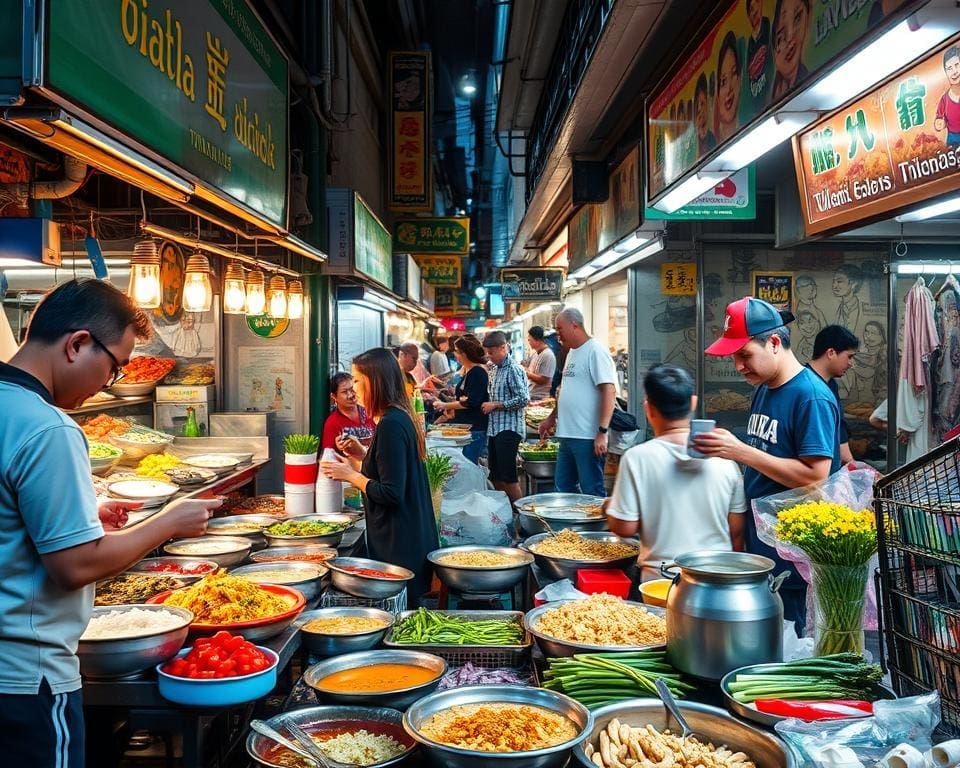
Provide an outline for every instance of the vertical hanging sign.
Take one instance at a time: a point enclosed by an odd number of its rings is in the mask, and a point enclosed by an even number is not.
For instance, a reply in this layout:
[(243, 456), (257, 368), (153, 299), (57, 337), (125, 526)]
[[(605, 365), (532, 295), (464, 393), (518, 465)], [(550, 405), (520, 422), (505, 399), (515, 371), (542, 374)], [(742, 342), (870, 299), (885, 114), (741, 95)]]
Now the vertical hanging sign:
[(391, 106), (389, 184), (387, 207), (394, 211), (431, 211), (433, 207), (432, 170), (430, 159), (430, 119), (431, 58), (429, 52), (390, 52), (388, 65)]

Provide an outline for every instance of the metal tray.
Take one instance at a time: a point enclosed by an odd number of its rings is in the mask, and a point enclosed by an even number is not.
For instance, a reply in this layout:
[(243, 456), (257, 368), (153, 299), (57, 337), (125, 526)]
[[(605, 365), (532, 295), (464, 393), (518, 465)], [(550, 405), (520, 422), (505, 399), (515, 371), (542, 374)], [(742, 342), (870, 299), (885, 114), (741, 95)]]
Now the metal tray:
[[(467, 662), (486, 667), (519, 667), (524, 665), (530, 657), (533, 641), (531, 633), (524, 629), (521, 645), (455, 645), (431, 643), (417, 644), (400, 644), (392, 641), (396, 624), (417, 612), (408, 610), (397, 615), (396, 622), (390, 629), (383, 641), (385, 647), (395, 649), (407, 649), (427, 652), (444, 658), (450, 666), (462, 666)], [(439, 612), (449, 616), (466, 618), (476, 620), (501, 619), (511, 619), (523, 628), (523, 611), (444, 610)]]
[[(519, 512), (530, 512), (536, 509), (542, 516), (549, 517), (551, 513), (559, 512), (574, 513), (574, 508), (586, 504), (601, 504), (604, 498), (590, 495), (567, 493), (542, 493), (521, 498), (514, 504)], [(585, 518), (598, 517), (598, 515), (589, 515), (583, 512), (581, 516)]]
[[(767, 727), (772, 728), (779, 722), (788, 718), (778, 715), (761, 712), (749, 704), (739, 702), (730, 694), (728, 686), (738, 674), (760, 673), (783, 666), (782, 664), (772, 663), (751, 665), (735, 669), (726, 674), (720, 681), (720, 689), (727, 709), (739, 717)], [(875, 696), (874, 701), (884, 699), (897, 699), (896, 695), (891, 689), (879, 684), (875, 688)]]

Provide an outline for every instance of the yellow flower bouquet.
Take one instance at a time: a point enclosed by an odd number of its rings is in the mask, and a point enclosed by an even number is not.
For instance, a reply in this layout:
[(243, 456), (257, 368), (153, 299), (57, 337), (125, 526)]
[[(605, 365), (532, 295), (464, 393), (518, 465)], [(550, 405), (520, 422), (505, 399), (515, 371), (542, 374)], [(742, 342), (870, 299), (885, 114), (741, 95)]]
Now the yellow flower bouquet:
[(849, 651), (861, 653), (863, 649), (863, 624), (869, 561), (878, 548), (875, 514), (871, 509), (855, 510), (845, 505), (824, 501), (809, 501), (781, 510), (777, 516), (775, 532), (779, 540), (801, 550), (810, 558), (814, 593), (816, 655), (825, 655)]

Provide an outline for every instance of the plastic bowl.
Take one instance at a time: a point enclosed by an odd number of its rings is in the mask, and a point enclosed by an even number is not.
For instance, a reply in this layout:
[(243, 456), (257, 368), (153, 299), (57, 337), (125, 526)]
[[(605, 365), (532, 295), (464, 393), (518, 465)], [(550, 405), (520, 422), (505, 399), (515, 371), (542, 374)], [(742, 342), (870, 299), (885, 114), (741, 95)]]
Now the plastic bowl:
[[(217, 707), (237, 705), (261, 698), (270, 692), (276, 685), (279, 656), (273, 650), (257, 645), (259, 650), (271, 659), (271, 664), (267, 669), (248, 675), (230, 678), (198, 679), (176, 677), (163, 671), (164, 664), (157, 664), (158, 684), (160, 694), (168, 700), (181, 705), (201, 707)], [(190, 649), (183, 649), (176, 657), (182, 657), (188, 653)]]
[[(259, 585), (261, 589), (286, 598), (291, 607), (287, 610), (275, 615), (249, 621), (221, 624), (215, 624), (193, 621), (189, 628), (191, 635), (214, 634), (218, 631), (225, 630), (251, 641), (263, 640), (279, 634), (288, 627), (304, 608), (306, 601), (302, 593), (293, 588), (280, 585), (265, 584)], [(164, 604), (173, 591), (167, 591), (154, 596), (146, 602), (152, 604)]]
[(657, 579), (641, 583), (639, 589), (643, 603), (659, 607), (666, 607), (667, 601), (667, 595), (673, 583), (671, 579)]

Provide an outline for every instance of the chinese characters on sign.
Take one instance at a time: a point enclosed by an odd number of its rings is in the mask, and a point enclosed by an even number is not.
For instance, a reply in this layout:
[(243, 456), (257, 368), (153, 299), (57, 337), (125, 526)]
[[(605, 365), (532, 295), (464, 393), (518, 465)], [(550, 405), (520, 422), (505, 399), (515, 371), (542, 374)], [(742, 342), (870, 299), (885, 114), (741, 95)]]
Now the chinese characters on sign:
[(403, 211), (432, 210), (433, 204), (430, 153), (430, 73), (431, 61), (429, 52), (390, 52), (389, 57), (391, 108), (390, 157), (390, 180), (387, 206), (392, 210)]
[[(208, 189), (248, 207), (279, 227), (286, 228), (288, 83), (287, 60), (247, 4), (236, 0), (122, 0), (113, 3), (82, 0), (48, 0), (49, 19), (46, 79), (44, 83), (59, 104), (92, 113), (132, 144), (157, 154)], [(96, 41), (89, 45), (76, 45), (78, 39)]]
[(794, 139), (794, 157), (807, 235), (818, 234), (881, 215), (957, 188), (960, 178), (960, 37), (955, 37), (923, 62), (894, 77), (867, 96), (828, 117)]
[(689, 262), (675, 262), (661, 264), (661, 294), (676, 296), (695, 296), (697, 291), (697, 283), (696, 264)]
[(398, 218), (394, 225), (395, 246), (397, 250), (419, 253), (456, 254), (463, 255), (469, 254), (469, 217), (413, 217), (411, 218)]
[(420, 268), (422, 277), (427, 283), (437, 286), (460, 288), (462, 276), (461, 261), (460, 256), (431, 256), (415, 255), (415, 259)]
[(794, 275), (790, 272), (768, 272), (764, 273), (752, 272), (753, 296), (767, 302), (780, 310), (792, 310), (793, 298)]

